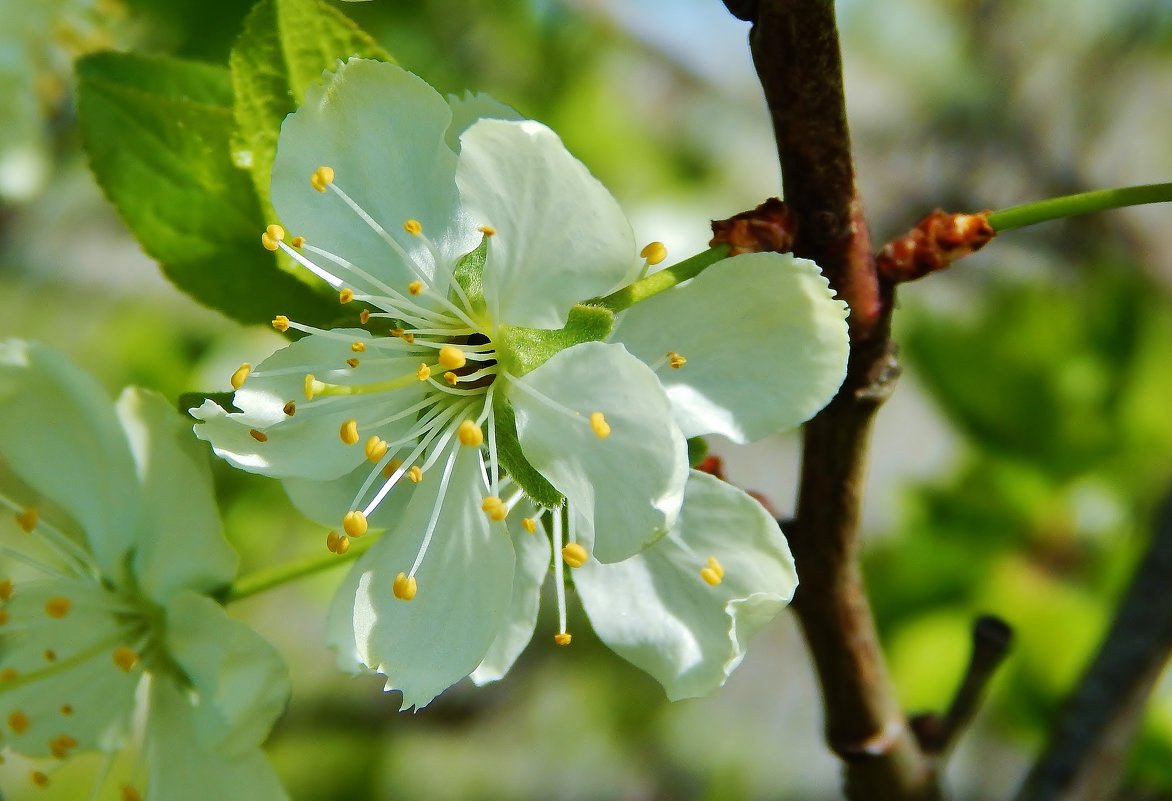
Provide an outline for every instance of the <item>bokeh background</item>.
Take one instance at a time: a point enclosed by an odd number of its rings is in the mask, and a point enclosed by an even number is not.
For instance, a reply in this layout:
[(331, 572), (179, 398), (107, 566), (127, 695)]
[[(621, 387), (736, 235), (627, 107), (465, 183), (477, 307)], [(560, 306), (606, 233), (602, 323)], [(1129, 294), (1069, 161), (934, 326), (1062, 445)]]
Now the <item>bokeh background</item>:
[[(1160, 206), (1085, 217), (1008, 234), (951, 271), (903, 288), (896, 325), (907, 373), (877, 426), (867, 505), (866, 572), (896, 680), (909, 711), (944, 708), (966, 662), (970, 622), (982, 611), (1001, 615), (1017, 630), (1016, 647), (949, 768), (949, 783), (958, 799), (1007, 799), (1098, 640), (1149, 533), (1155, 505), (1172, 489), (1172, 209)], [(505, 682), (482, 690), (459, 684), (419, 714), (401, 714), (377, 681), (338, 675), (320, 639), (324, 611), (340, 570), (241, 603), (232, 609), (278, 643), (291, 664), (296, 692), (269, 750), (295, 801), (620, 799), (625, 801), (837, 798), (837, 766), (822, 746), (817, 691), (800, 638), (787, 615), (762, 632), (725, 688), (704, 699), (669, 705), (658, 685), (598, 645), (578, 613), (572, 649), (552, 647), (553, 615), (543, 615), (535, 641)], [(849, 111), (863, 196), (877, 243), (896, 235), (930, 209), (976, 210), (1092, 188), (1172, 178), (1172, 1), (841, 0), (840, 9)], [(745, 45), (748, 28), (712, 0), (377, 0), (341, 6), (403, 63), (443, 91), (484, 90), (553, 127), (627, 208), (640, 240), (662, 239), (677, 258), (704, 248), (710, 220), (742, 211), (781, 191), (772, 134)], [(0, 336), (35, 338), (59, 348), (99, 376), (112, 395), (127, 382), (152, 387), (172, 398), (190, 389), (224, 389), (240, 361), (257, 361), (281, 342), (273, 332), (234, 325), (173, 289), (127, 233), (87, 170), (72, 105), (71, 60), (103, 47), (129, 48), (222, 63), (250, 5), (238, 0), (0, 0)], [(277, 484), (214, 465), (227, 530), (248, 569), (322, 549), (324, 531), (294, 513)], [(1164, 676), (1126, 770), (1125, 799), (1172, 799), (1172, 678)], [(739, 450), (715, 441), (734, 482), (764, 492), (783, 517), (792, 506), (798, 442), (792, 434)], [(27, 787), (27, 768), (11, 757), (0, 769), (0, 798), (85, 799), (97, 762), (81, 758), (59, 770), (49, 790)]]

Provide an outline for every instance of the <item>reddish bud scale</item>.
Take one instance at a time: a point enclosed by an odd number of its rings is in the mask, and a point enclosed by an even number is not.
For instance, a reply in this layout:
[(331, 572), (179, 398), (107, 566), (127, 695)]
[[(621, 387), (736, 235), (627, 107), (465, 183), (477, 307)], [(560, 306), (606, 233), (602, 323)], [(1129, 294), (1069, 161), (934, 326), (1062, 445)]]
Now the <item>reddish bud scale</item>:
[(777, 198), (769, 198), (753, 210), (740, 213), (724, 220), (712, 221), (711, 225), (714, 235), (709, 244), (713, 247), (723, 244), (730, 245), (729, 256), (758, 252), (792, 252), (796, 231), (796, 219), (788, 206)]
[(951, 263), (980, 249), (996, 235), (996, 230), (987, 222), (988, 210), (974, 214), (950, 213), (937, 209), (922, 219), (907, 233), (891, 241), (881, 250), (876, 259), (877, 269), (883, 278), (893, 283), (900, 283), (917, 279), (948, 267)]

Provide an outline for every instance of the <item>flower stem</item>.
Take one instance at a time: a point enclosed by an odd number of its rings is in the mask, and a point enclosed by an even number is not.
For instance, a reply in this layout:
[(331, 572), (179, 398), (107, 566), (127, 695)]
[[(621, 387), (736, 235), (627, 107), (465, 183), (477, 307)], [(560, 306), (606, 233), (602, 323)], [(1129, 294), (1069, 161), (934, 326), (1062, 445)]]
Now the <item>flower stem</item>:
[(615, 312), (628, 308), (697, 275), (709, 266), (726, 257), (730, 246), (722, 244), (704, 251), (674, 265), (643, 278), (603, 298), (590, 302), (595, 305), (601, 305)]
[(298, 579), (324, 571), (356, 559), (368, 550), (378, 538), (378, 534), (369, 534), (359, 539), (351, 539), (351, 547), (343, 554), (339, 555), (331, 553), (310, 555), (271, 567), (261, 569), (238, 578), (230, 587), (224, 599), (225, 605), (272, 589)]
[(986, 219), (998, 233), (1042, 222), (1114, 208), (1172, 201), (1172, 183), (1162, 183), (1100, 190), (1070, 195), (1014, 206), (990, 213)]

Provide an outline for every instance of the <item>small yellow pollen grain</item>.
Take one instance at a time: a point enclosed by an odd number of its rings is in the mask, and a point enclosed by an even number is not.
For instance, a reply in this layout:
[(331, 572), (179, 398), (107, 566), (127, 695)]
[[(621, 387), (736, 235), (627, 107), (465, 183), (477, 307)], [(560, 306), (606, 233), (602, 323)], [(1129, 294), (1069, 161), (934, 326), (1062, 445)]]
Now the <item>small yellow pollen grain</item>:
[(359, 318), (360, 324), (365, 325), (368, 323), (371, 315), (370, 310), (364, 309), (359, 313)]
[(404, 222), (403, 229), (412, 236), (419, 236), (422, 232), (422, 225), (417, 219), (410, 219)]
[(354, 298), (354, 293), (352, 289), (348, 288), (344, 288), (339, 293), (339, 300), (341, 304), (349, 304)]
[(601, 439), (607, 438), (611, 432), (611, 428), (601, 411), (592, 412), (589, 419), (591, 428), (597, 437)]
[(431, 376), (431, 369), (428, 365), (421, 363), (419, 368), (415, 374), (418, 380), (425, 381)]
[(672, 369), (681, 369), (687, 362), (687, 358), (675, 351), (671, 351), (666, 354), (667, 362)]
[(43, 654), (44, 660), (51, 663), (57, 661), (57, 656), (56, 652), (52, 649), (46, 649)]
[(422, 469), (417, 466), (411, 466), (406, 472), (406, 476), (412, 483), (417, 484), (421, 483), (424, 477)]
[(562, 557), (566, 564), (572, 568), (580, 568), (588, 561), (589, 555), (586, 549), (580, 543), (568, 543), (561, 551)]
[(323, 165), (317, 168), (311, 175), (309, 180), (312, 187), (319, 192), (324, 193), (329, 185), (334, 181), (335, 173), (331, 167)]
[(36, 507), (29, 506), (22, 513), (17, 514), (15, 518), (18, 525), (24, 532), (31, 533), (36, 527), (39, 521), (39, 514)]
[(346, 364), (350, 367), (355, 368), (360, 364), (360, 360), (357, 358), (350, 358), (346, 360)]
[(416, 280), (409, 283), (407, 288), (409, 293), (413, 296), (416, 296), (422, 293), (425, 287), (424, 282)]
[(130, 672), (138, 663), (138, 654), (132, 649), (126, 646), (120, 646), (114, 650), (112, 657), (114, 664), (119, 668), (125, 672)]
[(271, 322), (273, 328), (278, 331), (283, 333), (289, 330), (290, 325), (290, 321), (288, 317), (284, 315), (277, 315)]
[(383, 468), (382, 474), (386, 478), (390, 478), (392, 474), (402, 466), (402, 461), (398, 459), (391, 459)]
[(301, 248), (305, 243), (307, 239), (303, 236), (296, 236), (291, 239), (290, 244), (295, 248)]
[(46, 600), (45, 607), (46, 614), (53, 618), (58, 619), (64, 618), (69, 612), (71, 607), (71, 602), (67, 597), (57, 596)]
[(440, 349), (439, 356), (439, 362), (442, 367), (449, 370), (454, 370), (466, 366), (467, 360), (465, 352), (461, 349), (451, 345), (445, 345)]
[(239, 390), (244, 384), (252, 368), (250, 363), (242, 363), (233, 373), (230, 380), (231, 385), (234, 390)]
[(74, 710), (72, 706), (68, 704), (65, 704), (60, 707), (59, 712), (64, 716), (69, 716), (73, 714)]
[(653, 241), (645, 246), (640, 252), (640, 256), (644, 258), (648, 265), (656, 265), (663, 261), (667, 255), (667, 250), (664, 244), (658, 241)]
[(487, 225), (481, 225), (478, 229), (483, 235), (490, 237), (496, 235), (496, 229), (491, 226)]
[(457, 430), (457, 435), (462, 445), (470, 447), (480, 447), (484, 441), (484, 436), (481, 427), (475, 422), (469, 419), (467, 419), (461, 422)]
[(347, 445), (354, 445), (359, 441), (360, 437), (358, 430), (358, 425), (356, 419), (349, 419), (342, 423), (340, 430), (340, 437), (342, 442)]
[(343, 519), (343, 528), (346, 534), (352, 537), (360, 537), (366, 533), (368, 529), (368, 523), (365, 515), (361, 512), (356, 510), (347, 513)]
[(130, 785), (123, 785), (120, 789), (121, 798), (120, 801), (142, 801), (142, 797), (136, 788)]
[(0, 601), (9, 601), (13, 595), (14, 589), (13, 582), (9, 579), (0, 580)]
[(291, 400), (284, 405), (282, 409), (283, 413), (287, 416), (293, 416), (296, 412), (296, 405), (295, 401)]
[(414, 577), (410, 577), (401, 571), (393, 580), (392, 591), (395, 597), (405, 601), (410, 601), (416, 596), (418, 588), (417, 581)]
[(523, 527), (527, 533), (534, 534), (537, 529), (537, 524), (534, 518), (523, 518), (521, 522)]
[(8, 718), (8, 726), (15, 734), (20, 734), (26, 731), (30, 725), (30, 721), (26, 714), (21, 711), (17, 710), (11, 713)]
[(33, 771), (30, 775), (30, 779), (33, 784), (39, 787), (44, 787), (48, 785), (50, 781), (49, 776), (43, 772), (39, 771)]
[(252, 438), (258, 442), (262, 443), (267, 442), (268, 439), (267, 434), (256, 429), (250, 429), (249, 434)]
[(366, 458), (370, 461), (376, 463), (385, 456), (389, 449), (388, 443), (376, 435), (372, 435), (366, 442), (364, 447)]
[(451, 371), (446, 371), (443, 375), (445, 382), (454, 387), (459, 381), (459, 376), (455, 372)]
[(569, 646), (572, 640), (572, 635), (567, 632), (560, 632), (554, 635), (553, 639), (555, 643), (560, 646)]
[(356, 341), (351, 344), (351, 348), (352, 352), (360, 353), (365, 352), (366, 348), (366, 344), (361, 341)]

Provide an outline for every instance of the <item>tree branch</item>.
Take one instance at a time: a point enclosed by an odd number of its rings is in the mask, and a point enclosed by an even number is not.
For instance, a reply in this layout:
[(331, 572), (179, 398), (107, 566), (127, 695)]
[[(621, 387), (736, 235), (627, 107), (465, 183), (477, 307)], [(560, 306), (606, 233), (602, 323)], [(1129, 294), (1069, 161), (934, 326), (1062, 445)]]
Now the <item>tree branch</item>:
[(1172, 494), (1161, 509), (1152, 541), (1135, 573), (1098, 652), (1071, 697), (1052, 734), (1049, 744), (1016, 796), (1017, 801), (1091, 801), (1114, 797), (1128, 748), (1143, 717), (1145, 703), (1166, 662), (1172, 657), (1172, 594), (1167, 591), (1168, 576), (1172, 576)]

